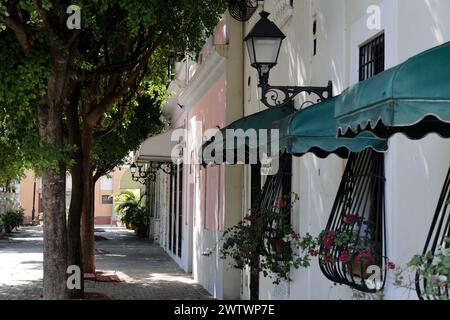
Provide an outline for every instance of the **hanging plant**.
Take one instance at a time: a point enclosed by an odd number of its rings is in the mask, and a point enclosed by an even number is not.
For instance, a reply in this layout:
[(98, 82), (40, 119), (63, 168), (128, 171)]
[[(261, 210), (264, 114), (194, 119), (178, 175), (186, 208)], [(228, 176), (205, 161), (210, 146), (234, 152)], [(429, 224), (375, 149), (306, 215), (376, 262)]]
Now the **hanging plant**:
[[(449, 280), (450, 278), (450, 238), (446, 238), (441, 246), (435, 252), (429, 251), (426, 254), (414, 256), (406, 266), (398, 268), (395, 277), (395, 285), (404, 288), (411, 290), (415, 290), (420, 281), (426, 283), (421, 292), (421, 297), (433, 300), (450, 300)], [(414, 277), (410, 275), (416, 275)]]
[[(290, 274), (291, 268), (310, 267), (311, 255), (316, 252), (317, 244), (316, 239), (309, 235), (302, 238), (294, 230), (290, 222), (290, 210), (299, 197), (294, 194), (289, 194), (275, 199), (275, 203), (271, 208), (265, 209), (252, 210), (244, 219), (235, 226), (226, 230), (223, 235), (223, 243), (220, 251), (222, 259), (232, 258), (233, 262), (233, 267), (241, 270), (248, 267), (255, 273), (262, 273), (265, 277), (273, 279), (273, 283), (278, 285), (283, 281), (291, 281)], [(211, 255), (213, 250), (205, 250), (204, 255)]]

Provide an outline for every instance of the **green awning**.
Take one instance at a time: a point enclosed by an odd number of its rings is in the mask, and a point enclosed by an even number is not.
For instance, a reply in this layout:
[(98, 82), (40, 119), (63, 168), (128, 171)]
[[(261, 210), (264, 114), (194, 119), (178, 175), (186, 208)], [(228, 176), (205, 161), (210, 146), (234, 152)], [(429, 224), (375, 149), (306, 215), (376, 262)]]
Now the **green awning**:
[(414, 139), (418, 139), (432, 132), (437, 133), (444, 137), (450, 137), (450, 42), (448, 42), (411, 58), (402, 64), (379, 74), (372, 78), (352, 86), (343, 93), (336, 102), (336, 117), (339, 135), (351, 137), (363, 131), (371, 131), (380, 137), (387, 138), (396, 133), (401, 132)]
[(371, 133), (365, 132), (354, 138), (336, 138), (335, 104), (339, 97), (335, 97), (319, 104), (310, 107), (300, 111), (276, 123), (273, 127), (280, 129), (280, 153), (286, 152), (297, 156), (301, 156), (307, 153), (312, 153), (321, 158), (324, 158), (331, 154), (335, 154), (343, 158), (347, 158), (351, 152), (357, 153), (362, 151), (367, 148), (372, 148), (377, 151), (382, 152), (386, 151), (388, 147), (386, 140), (374, 137)]
[[(241, 163), (248, 163), (248, 159), (249, 151), (253, 149), (253, 155), (257, 154), (257, 150), (263, 145), (270, 150), (270, 145), (271, 137), (270, 135), (273, 122), (280, 120), (290, 115), (296, 111), (292, 106), (285, 106), (287, 107), (269, 109), (243, 118), (236, 121), (221, 130), (213, 137), (202, 146), (202, 157), (204, 165), (218, 163), (212, 160), (218, 160), (222, 163), (232, 164)], [(237, 138), (234, 134), (241, 134), (245, 133), (245, 138), (241, 139)], [(235, 156), (231, 159), (226, 157), (227, 153), (231, 153)], [(263, 128), (267, 131), (267, 135), (261, 136)]]

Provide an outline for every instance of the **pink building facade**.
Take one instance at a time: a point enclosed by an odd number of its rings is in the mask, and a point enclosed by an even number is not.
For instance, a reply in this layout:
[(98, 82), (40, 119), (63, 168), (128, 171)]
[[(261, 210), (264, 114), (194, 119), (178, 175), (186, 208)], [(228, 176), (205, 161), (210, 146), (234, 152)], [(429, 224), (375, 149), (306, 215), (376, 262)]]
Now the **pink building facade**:
[[(215, 248), (225, 229), (234, 225), (242, 218), (242, 190), (244, 175), (243, 166), (214, 166), (204, 167), (200, 165), (198, 156), (203, 143), (214, 135), (216, 130), (229, 124), (243, 116), (243, 60), (242, 25), (226, 14), (217, 26), (214, 33), (205, 44), (196, 63), (187, 58), (176, 64), (176, 76), (169, 87), (172, 97), (164, 108), (164, 113), (171, 123), (172, 139), (183, 143), (183, 164), (177, 166), (175, 172), (171, 175), (160, 172), (155, 183), (154, 201), (155, 205), (155, 238), (171, 257), (187, 272), (192, 272), (194, 279), (218, 299), (238, 299), (240, 295), (240, 272), (229, 268), (227, 262), (221, 261), (216, 249), (211, 257), (207, 257), (202, 254), (206, 249)], [(139, 153), (136, 161), (152, 158), (151, 137), (147, 142), (146, 154)], [(152, 151), (160, 149), (156, 144)]]

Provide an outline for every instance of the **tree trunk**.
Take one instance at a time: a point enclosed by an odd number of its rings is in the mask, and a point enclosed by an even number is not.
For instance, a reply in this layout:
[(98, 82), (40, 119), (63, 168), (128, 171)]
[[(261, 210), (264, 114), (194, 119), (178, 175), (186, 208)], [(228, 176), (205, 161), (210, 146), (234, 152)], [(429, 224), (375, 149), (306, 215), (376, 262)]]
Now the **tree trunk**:
[[(82, 278), (84, 274), (81, 245), (81, 227), (82, 205), (84, 189), (83, 191), (82, 168), (82, 159), (81, 152), (76, 152), (78, 153), (75, 158), (75, 163), (71, 170), (72, 184), (72, 190), (71, 201), (69, 209), (68, 224), (68, 264), (80, 267)], [(74, 290), (72, 294), (72, 298), (79, 299), (83, 298), (84, 286), (84, 281), (81, 281), (81, 290)]]
[[(78, 111), (78, 106), (81, 88), (78, 84), (73, 92), (70, 104), (66, 109), (68, 136), (68, 143), (77, 147), (77, 150), (73, 153), (72, 158), (74, 164), (71, 169), (72, 185), (72, 191), (68, 219), (68, 265), (75, 265), (81, 268), (81, 275), (83, 278), (83, 265), (81, 247), (81, 218), (82, 212), (83, 190), (82, 169), (83, 171), (83, 155), (81, 141), (81, 132)], [(72, 298), (77, 299), (82, 299), (84, 291), (84, 281), (81, 280), (81, 290), (74, 290), (72, 293)]]
[(81, 238), (82, 244), (83, 266), (84, 272), (89, 273), (95, 273), (96, 268), (95, 263), (95, 248), (94, 225), (94, 215), (90, 208), (94, 201), (90, 199), (94, 193), (91, 168), (91, 158), (90, 160), (93, 138), (93, 129), (88, 124), (84, 124), (83, 137), (82, 136), (83, 154), (83, 168), (82, 172), (83, 188), (82, 215)]
[[(44, 272), (43, 291), (43, 298), (46, 300), (60, 300), (68, 298), (68, 292), (66, 282), (67, 277), (66, 273), (67, 269), (67, 243), (65, 199), (65, 188), (66, 170), (64, 161), (60, 159), (56, 168), (48, 168), (44, 170), (42, 178), (43, 188), (44, 236), (44, 241), (43, 250), (44, 254), (43, 265)], [(56, 64), (52, 69), (48, 85), (48, 106), (38, 106), (40, 139), (43, 145), (54, 147), (60, 150), (63, 148), (63, 121), (62, 117), (64, 100), (60, 85), (61, 79), (61, 71)]]

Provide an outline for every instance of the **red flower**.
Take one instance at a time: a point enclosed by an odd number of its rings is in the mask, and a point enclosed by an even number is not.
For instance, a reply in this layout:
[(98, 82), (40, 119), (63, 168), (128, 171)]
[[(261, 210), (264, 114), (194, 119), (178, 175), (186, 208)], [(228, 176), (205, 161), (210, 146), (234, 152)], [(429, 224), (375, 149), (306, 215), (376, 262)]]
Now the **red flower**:
[(374, 257), (373, 256), (371, 251), (369, 250), (363, 250), (365, 251), (361, 251), (355, 258), (355, 262), (358, 263), (362, 262), (361, 261), (365, 264), (370, 262), (370, 258)]
[(388, 265), (388, 269), (393, 270), (397, 269), (396, 268), (396, 264), (392, 262), (389, 262)]
[(346, 215), (343, 220), (345, 224), (352, 225), (358, 220), (358, 215)]
[(323, 262), (326, 263), (330, 263), (331, 261), (331, 257), (329, 256), (324, 256), (323, 258)]
[(310, 253), (311, 256), (315, 257), (319, 255), (319, 252), (316, 250), (311, 250)]
[(323, 248), (327, 251), (328, 251), (332, 248), (333, 244), (333, 241), (331, 239), (327, 238), (325, 240), (324, 238), (323, 244)]
[(278, 196), (275, 200), (275, 205), (277, 206), (281, 206), (282, 202), (282, 199), (279, 197)]
[(370, 250), (366, 250), (362, 252), (361, 255), (366, 258), (371, 258), (372, 256), (372, 252)]
[(347, 251), (343, 251), (343, 253), (342, 251), (339, 257), (339, 261), (343, 263), (347, 263), (349, 259), (349, 253)]

